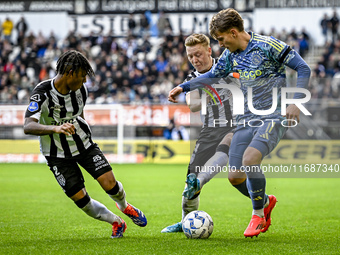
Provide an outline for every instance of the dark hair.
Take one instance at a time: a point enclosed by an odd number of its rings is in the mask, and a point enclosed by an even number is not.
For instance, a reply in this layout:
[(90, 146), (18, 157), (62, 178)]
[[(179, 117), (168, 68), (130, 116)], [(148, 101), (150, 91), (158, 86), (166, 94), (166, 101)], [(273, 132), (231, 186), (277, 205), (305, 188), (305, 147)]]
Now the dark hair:
[(240, 32), (244, 31), (244, 23), (242, 18), (239, 13), (235, 10), (231, 8), (227, 8), (229, 9), (222, 10), (213, 16), (210, 22), (210, 28), (209, 26), (210, 34), (215, 40), (216, 38), (216, 33), (218, 32), (222, 33), (227, 32), (232, 28), (235, 28)]
[(65, 52), (58, 58), (56, 70), (58, 74), (62, 74), (68, 73), (72, 69), (72, 73), (77, 71), (80, 70), (84, 70), (89, 76), (93, 76), (95, 75), (93, 70), (89, 62), (85, 56), (81, 53), (75, 50), (70, 50)]

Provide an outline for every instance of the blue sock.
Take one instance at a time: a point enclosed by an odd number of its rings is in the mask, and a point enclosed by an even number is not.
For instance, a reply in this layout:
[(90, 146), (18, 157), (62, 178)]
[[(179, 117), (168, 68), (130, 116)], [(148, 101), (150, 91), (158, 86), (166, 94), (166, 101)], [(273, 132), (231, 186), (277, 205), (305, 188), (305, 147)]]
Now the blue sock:
[(266, 180), (264, 175), (260, 167), (260, 165), (252, 165), (250, 166), (246, 166), (247, 181), (247, 185), (250, 196), (252, 201), (254, 211), (255, 210), (263, 209), (266, 198), (265, 189), (266, 184)]

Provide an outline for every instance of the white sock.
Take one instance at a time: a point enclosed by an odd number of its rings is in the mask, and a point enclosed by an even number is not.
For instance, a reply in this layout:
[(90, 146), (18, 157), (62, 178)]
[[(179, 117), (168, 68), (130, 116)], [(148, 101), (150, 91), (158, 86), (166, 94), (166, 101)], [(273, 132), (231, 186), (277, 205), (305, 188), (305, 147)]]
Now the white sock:
[(198, 196), (194, 199), (189, 200), (182, 196), (182, 221), (186, 215), (192, 211), (198, 210), (199, 204), (199, 196)]
[(269, 198), (267, 194), (266, 197), (266, 203), (264, 204), (264, 208), (268, 207), (270, 200), (269, 202)]
[(253, 208), (253, 212), (252, 215), (256, 215), (262, 218), (264, 217), (264, 210), (263, 209), (255, 210)]
[(96, 219), (110, 223), (111, 225), (115, 222), (118, 222), (118, 224), (121, 224), (121, 218), (113, 213), (105, 207), (106, 206), (97, 201), (91, 198), (90, 199), (89, 203), (82, 208), (81, 209), (88, 215)]
[(227, 154), (221, 151), (217, 151), (206, 163), (202, 169), (203, 171), (200, 172), (197, 177), (199, 179), (200, 183), (200, 188), (201, 188), (208, 182), (217, 174), (222, 171), (226, 166), (228, 162), (229, 158)]
[(120, 182), (116, 181), (119, 186), (119, 190), (117, 194), (113, 195), (109, 195), (118, 205), (119, 209), (123, 212), (128, 205), (127, 202), (125, 198), (126, 196), (123, 186)]

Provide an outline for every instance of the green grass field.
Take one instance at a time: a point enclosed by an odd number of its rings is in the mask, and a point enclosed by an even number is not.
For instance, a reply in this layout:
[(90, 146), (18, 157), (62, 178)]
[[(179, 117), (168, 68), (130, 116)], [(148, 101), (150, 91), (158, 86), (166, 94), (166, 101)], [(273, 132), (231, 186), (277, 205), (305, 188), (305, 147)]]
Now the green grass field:
[(167, 234), (159, 233), (164, 227), (180, 220), (181, 214), (181, 198), (187, 165), (158, 165), (154, 164), (132, 165), (114, 165), (115, 177), (124, 184), (128, 201), (143, 211), (148, 219), (148, 225), (144, 228), (137, 227), (115, 207), (114, 203), (91, 177), (85, 172), (87, 192), (95, 199), (103, 203), (114, 212), (126, 220), (128, 227), (122, 239), (111, 239), (111, 226), (104, 222), (97, 221), (89, 217), (75, 206), (73, 202), (65, 196), (45, 164), (0, 164), (0, 254), (339, 254), (340, 234), (340, 179), (295, 179), (291, 178), (281, 179), (267, 178), (267, 190), (269, 194), (275, 194), (279, 200), (272, 214), (272, 225), (267, 233), (260, 234), (258, 238), (244, 238), (243, 233), (249, 222), (252, 210), (250, 200), (242, 196), (223, 178), (215, 178), (205, 186), (201, 196), (200, 209), (208, 212), (214, 220), (214, 231), (210, 238), (205, 240), (188, 240), (183, 233)]

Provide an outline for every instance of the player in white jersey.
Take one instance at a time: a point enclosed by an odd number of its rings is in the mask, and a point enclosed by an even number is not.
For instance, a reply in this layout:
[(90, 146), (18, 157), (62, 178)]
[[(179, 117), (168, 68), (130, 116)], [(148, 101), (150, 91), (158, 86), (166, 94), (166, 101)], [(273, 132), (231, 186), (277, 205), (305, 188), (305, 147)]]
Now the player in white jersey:
[[(187, 189), (192, 186), (187, 184), (183, 194), (182, 203), (182, 220), (190, 212), (198, 209), (199, 205), (199, 195), (203, 185), (209, 181), (218, 173), (217, 169), (220, 169), (226, 166), (228, 162), (228, 152), (232, 137), (233, 126), (229, 126), (232, 119), (232, 103), (230, 91), (226, 89), (216, 88), (217, 94), (213, 99), (207, 95), (207, 106), (205, 115), (201, 114), (203, 125), (198, 138), (188, 167), (187, 178), (186, 182), (188, 184), (194, 180), (199, 180), (195, 191)], [(212, 58), (209, 38), (203, 34), (192, 34), (185, 41), (186, 50), (188, 59), (195, 69), (192, 73), (189, 74), (186, 81), (193, 79), (210, 70), (216, 64), (217, 60)], [(201, 102), (202, 90), (197, 89), (186, 94), (186, 102), (192, 112), (196, 112), (201, 110)], [(178, 222), (163, 229), (162, 233), (182, 232), (182, 222)], [(230, 83), (235, 82), (235, 78), (228, 77), (225, 79), (218, 79), (212, 88), (217, 84)], [(220, 99), (219, 103), (215, 104), (213, 103)], [(224, 120), (215, 123), (215, 120)]]
[(96, 219), (107, 222), (112, 225), (112, 238), (122, 237), (127, 225), (124, 220), (107, 209), (104, 205), (90, 197), (85, 189), (83, 176), (79, 166), (83, 167), (101, 186), (104, 190), (116, 203), (117, 207), (137, 225), (142, 227), (146, 226), (147, 222), (145, 215), (138, 209), (126, 202), (124, 190), (122, 184), (115, 179), (111, 166), (98, 146), (92, 141), (90, 128), (84, 118), (83, 110), (87, 97), (86, 80), (86, 76), (93, 76), (94, 72), (85, 56), (77, 51), (71, 50), (62, 54), (57, 62), (57, 74), (55, 78), (40, 83), (34, 89), (25, 116), (24, 130), (25, 134), (35, 135), (39, 136), (41, 153), (45, 156), (48, 165), (65, 194), (74, 201), (76, 205), (88, 215)]

